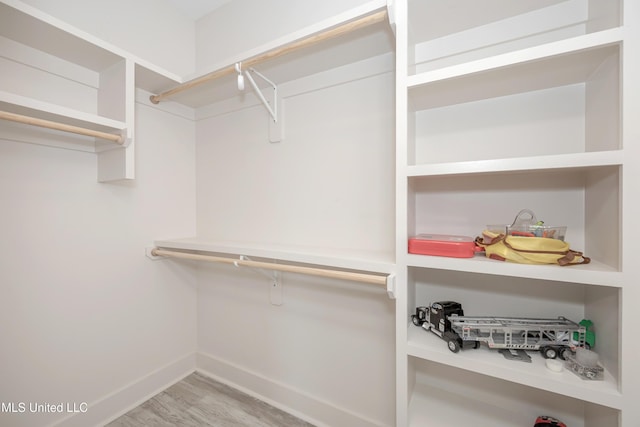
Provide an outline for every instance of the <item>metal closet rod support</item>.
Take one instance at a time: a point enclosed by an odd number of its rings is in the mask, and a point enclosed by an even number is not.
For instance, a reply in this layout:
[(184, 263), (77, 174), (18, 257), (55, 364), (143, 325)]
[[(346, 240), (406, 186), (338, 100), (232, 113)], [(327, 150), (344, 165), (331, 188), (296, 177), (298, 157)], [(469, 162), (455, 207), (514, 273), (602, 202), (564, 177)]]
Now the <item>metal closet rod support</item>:
[[(381, 22), (388, 18), (387, 10), (385, 9), (325, 30), (276, 48), (267, 51), (261, 54), (241, 61), (245, 68), (251, 67), (261, 62), (275, 58), (328, 39), (343, 35), (356, 30)], [(230, 74), (236, 73), (235, 63), (181, 84), (172, 89), (150, 97), (152, 103), (157, 104), (161, 101), (173, 95), (207, 82)]]
[(330, 278), (340, 279), (385, 286), (389, 289), (389, 281), (391, 276), (385, 276), (370, 274), (345, 271), (295, 265), (279, 264), (249, 260), (245, 258), (238, 259), (208, 255), (198, 254), (168, 250), (159, 248), (155, 248), (151, 250), (151, 256), (160, 256), (191, 260), (223, 263), (256, 268), (261, 268), (279, 271), (318, 276)]
[(0, 119), (16, 122), (24, 124), (46, 128), (98, 138), (110, 141), (122, 145), (124, 144), (125, 140), (123, 136), (94, 130), (76, 126), (56, 122), (17, 114), (4, 111), (0, 111)]

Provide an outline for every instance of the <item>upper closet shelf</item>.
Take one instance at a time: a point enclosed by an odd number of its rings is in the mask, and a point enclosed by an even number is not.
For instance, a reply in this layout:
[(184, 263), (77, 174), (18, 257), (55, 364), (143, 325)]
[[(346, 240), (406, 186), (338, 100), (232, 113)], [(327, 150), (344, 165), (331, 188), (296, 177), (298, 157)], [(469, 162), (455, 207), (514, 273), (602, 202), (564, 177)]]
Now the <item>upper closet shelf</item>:
[(98, 182), (108, 182), (134, 178), (135, 86), (149, 90), (178, 81), (177, 77), (124, 51), (18, 0), (0, 0), (0, 67), (2, 74), (0, 87), (0, 137), (9, 140), (98, 153)]
[[(587, 81), (590, 75), (607, 59), (618, 54), (623, 32), (620, 27), (602, 31), (490, 57), (409, 76), (406, 84), (412, 91), (413, 99), (421, 99), (414, 108), (423, 109), (493, 97), (525, 92), (545, 88), (560, 86)], [(430, 96), (422, 96), (423, 92)]]
[(356, 62), (393, 52), (395, 43), (393, 33), (389, 24), (386, 0), (374, 0), (256, 48), (240, 54), (207, 68), (178, 86), (164, 88), (150, 99), (155, 103), (165, 100), (170, 100), (192, 107), (199, 107), (238, 96), (237, 73), (236, 64), (240, 64), (243, 70), (257, 66), (260, 72), (277, 84), (297, 79)]
[(543, 171), (575, 169), (588, 169), (606, 166), (618, 166), (623, 164), (624, 156), (623, 150), (615, 150), (611, 151), (605, 151), (524, 157), (454, 162), (414, 165), (407, 168), (407, 177), (458, 175), (492, 173), (511, 173), (531, 171)]
[(95, 72), (105, 71), (126, 58), (136, 63), (136, 86), (149, 91), (154, 91), (161, 87), (178, 83), (182, 81), (180, 77), (100, 39), (41, 11), (19, 0), (0, 0), (0, 37), (4, 37), (15, 42)]
[(19, 1), (13, 0), (4, 0), (0, 5), (0, 35), (43, 52), (95, 71), (101, 71), (120, 61), (123, 57), (98, 39)]
[(412, 52), (409, 74), (416, 74), (463, 64), (470, 64), (482, 58), (494, 58), (506, 53), (547, 45), (551, 46), (553, 42), (568, 40), (586, 34), (591, 34), (621, 26), (622, 5), (620, 0), (591, 1), (577, 0), (521, 0), (516, 2), (508, 0), (494, 0), (483, 2), (471, 0), (461, 0), (446, 2), (431, 0), (409, 0), (409, 17), (410, 34), (409, 47)]

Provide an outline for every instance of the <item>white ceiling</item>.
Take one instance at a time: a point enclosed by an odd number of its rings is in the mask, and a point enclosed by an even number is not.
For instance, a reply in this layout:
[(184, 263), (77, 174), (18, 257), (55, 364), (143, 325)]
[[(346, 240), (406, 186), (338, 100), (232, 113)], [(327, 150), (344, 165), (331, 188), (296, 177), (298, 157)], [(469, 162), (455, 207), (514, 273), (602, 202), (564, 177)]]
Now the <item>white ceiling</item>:
[(171, 4), (187, 16), (194, 20), (198, 19), (232, 0), (166, 0)]

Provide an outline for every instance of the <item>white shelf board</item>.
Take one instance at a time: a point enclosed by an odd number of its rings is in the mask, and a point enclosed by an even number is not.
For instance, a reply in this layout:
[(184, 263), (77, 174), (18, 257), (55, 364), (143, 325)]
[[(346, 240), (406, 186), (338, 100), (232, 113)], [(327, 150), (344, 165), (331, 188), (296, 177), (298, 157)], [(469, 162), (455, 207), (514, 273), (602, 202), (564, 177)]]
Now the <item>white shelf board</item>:
[(101, 71), (122, 60), (123, 56), (117, 53), (103, 42), (90, 35), (79, 30), (18, 0), (1, 0), (0, 5), (0, 35), (4, 36), (15, 41), (95, 71)]
[(624, 150), (564, 154), (529, 157), (497, 159), (429, 164), (412, 165), (407, 168), (407, 176), (412, 177), (496, 173), (561, 170), (572, 169), (587, 169), (608, 166), (620, 166), (624, 162)]
[(18, 95), (2, 91), (0, 91), (0, 110), (36, 118), (53, 121), (65, 124), (83, 127), (88, 129), (117, 134), (126, 128), (126, 124), (123, 122), (76, 110)]
[(367, 252), (354, 250), (297, 246), (290, 246), (242, 242), (215, 241), (195, 237), (166, 240), (156, 240), (155, 245), (162, 248), (183, 250), (198, 251), (237, 256), (244, 256), (279, 260), (294, 263), (301, 263), (377, 273), (388, 274), (394, 273), (395, 269), (392, 253)]
[[(292, 81), (345, 65), (387, 54), (395, 50), (394, 36), (388, 22), (380, 22), (352, 32), (344, 34), (257, 64), (255, 68), (276, 84)], [(386, 1), (374, 0), (285, 36), (201, 69), (195, 74), (184, 79), (188, 81), (202, 77), (217, 70), (221, 70), (279, 48), (373, 13), (386, 9)], [(224, 100), (243, 97), (243, 92), (238, 91), (237, 86), (236, 74), (233, 73), (199, 85), (195, 88), (173, 95), (167, 99), (195, 108), (200, 107)], [(166, 87), (161, 90), (168, 90), (172, 87)]]
[(409, 22), (410, 34), (417, 44), (443, 38), (475, 28), (493, 23), (544, 8), (554, 4), (561, 3), (567, 0), (559, 0), (499, 1), (494, 0), (482, 2), (478, 2), (474, 0), (440, 1), (408, 0), (409, 10)]
[(454, 258), (412, 254), (407, 254), (407, 266), (416, 267), (486, 274), (557, 281), (562, 282), (589, 284), (612, 287), (623, 287), (623, 277), (622, 273), (609, 266), (594, 260), (589, 264), (568, 266), (550, 265), (535, 265), (521, 264), (488, 259), (482, 254), (477, 254), (471, 258)]
[(0, 35), (19, 43), (49, 54), (97, 72), (104, 70), (126, 58), (135, 62), (136, 66), (136, 86), (150, 92), (164, 90), (183, 82), (182, 78), (149, 62), (105, 42), (33, 7), (18, 0), (0, 0)]
[(139, 59), (135, 60), (135, 84), (136, 88), (155, 93), (163, 91), (179, 84), (183, 82), (182, 78), (150, 63)]
[(454, 354), (448, 348), (445, 341), (431, 333), (419, 327), (409, 324), (407, 354), (414, 357), (478, 373), (500, 379), (572, 397), (616, 409), (620, 409), (622, 404), (622, 396), (618, 389), (618, 384), (610, 373), (605, 368), (604, 381), (593, 381), (583, 380), (566, 369), (559, 373), (548, 370), (545, 365), (545, 360), (541, 355), (534, 352), (531, 353), (532, 363), (506, 360), (497, 350), (492, 350), (482, 345), (479, 349), (464, 349)]
[(542, 89), (567, 85), (586, 81), (591, 73), (606, 59), (619, 53), (619, 45), (623, 38), (623, 28), (615, 28), (486, 58), (461, 64), (421, 73), (407, 77), (407, 85), (409, 89), (414, 110), (420, 110)]

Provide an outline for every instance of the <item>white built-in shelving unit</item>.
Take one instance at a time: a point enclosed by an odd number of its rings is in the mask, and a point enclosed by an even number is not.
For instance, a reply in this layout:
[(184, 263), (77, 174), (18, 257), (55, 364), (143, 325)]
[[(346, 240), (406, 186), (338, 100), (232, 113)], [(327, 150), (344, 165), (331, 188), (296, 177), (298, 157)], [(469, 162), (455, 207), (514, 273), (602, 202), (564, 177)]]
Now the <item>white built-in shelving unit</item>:
[(0, 111), (32, 118), (121, 136), (122, 144), (87, 136), (2, 120), (0, 124), (0, 136), (4, 139), (96, 153), (98, 161), (98, 181), (107, 182), (134, 178), (134, 159), (135, 87), (151, 89), (159, 85), (179, 82), (178, 78), (98, 39), (17, 0), (3, 0), (0, 4), (0, 60), (2, 75), (0, 82)]
[[(397, 267), (398, 425), (485, 425), (498, 426), (531, 425), (538, 414), (551, 414), (572, 426), (633, 426), (633, 420), (622, 421), (626, 400), (622, 389), (624, 318), (622, 314), (624, 289), (630, 284), (629, 273), (623, 272), (623, 202), (624, 168), (632, 166), (623, 138), (623, 83), (632, 78), (623, 74), (626, 37), (622, 14), (623, 1), (448, 1), (401, 0), (396, 2), (397, 36), (397, 186)], [(445, 299), (461, 302), (467, 315), (494, 315), (593, 319), (597, 332), (597, 350), (606, 373), (603, 381), (585, 382), (569, 372), (555, 373), (546, 369), (542, 357), (534, 354), (532, 363), (513, 362), (485, 348), (452, 354), (441, 339), (412, 325), (410, 318), (416, 307)], [(432, 233), (477, 236), (487, 224), (508, 224), (523, 207), (531, 209), (548, 223), (568, 225), (566, 241), (592, 258), (590, 265), (572, 267), (519, 265), (490, 260), (478, 255), (471, 259), (442, 258), (407, 254), (407, 238), (420, 233)]]

